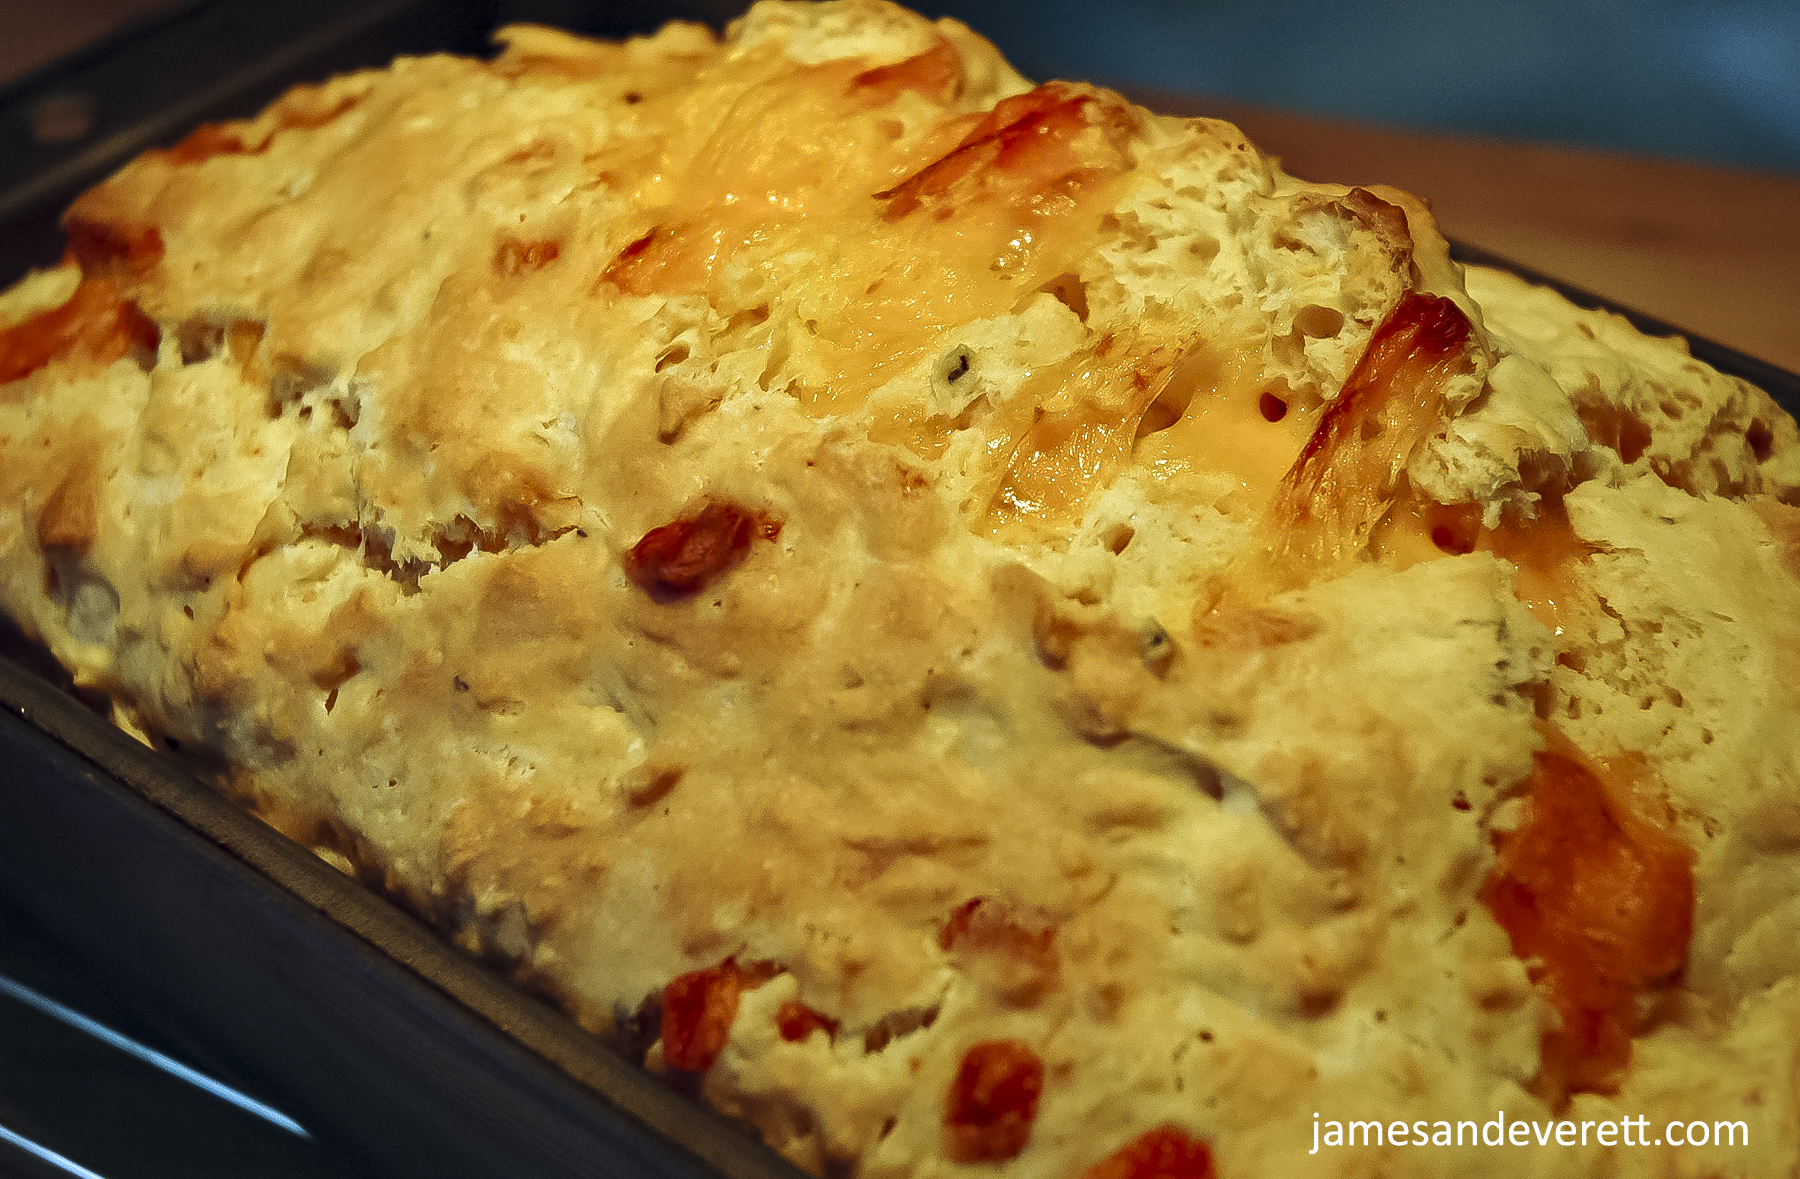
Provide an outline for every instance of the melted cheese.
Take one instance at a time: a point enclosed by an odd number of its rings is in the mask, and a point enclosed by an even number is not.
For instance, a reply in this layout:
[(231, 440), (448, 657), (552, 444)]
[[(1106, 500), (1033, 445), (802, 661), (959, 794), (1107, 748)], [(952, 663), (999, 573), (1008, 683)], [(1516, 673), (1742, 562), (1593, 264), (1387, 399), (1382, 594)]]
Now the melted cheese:
[(774, 290), (796, 296), (820, 366), (817, 383), (794, 391), (812, 413), (844, 413), (862, 404), (872, 390), (946, 345), (945, 333), (962, 323), (1006, 313), (1090, 250), (1101, 219), (1115, 203), (1126, 161), (1116, 144), (1127, 116), (1123, 100), (1100, 91), (1053, 84), (1003, 102), (988, 116), (926, 106), (943, 86), (953, 53), (944, 42), (909, 62), (872, 69), (860, 59), (805, 66), (772, 51), (699, 74), (700, 84), (675, 99), (645, 98), (642, 117), (660, 129), (659, 150), (597, 161), (603, 175), (641, 210), (627, 218), (617, 254), (601, 284), (628, 295), (702, 294), (727, 317), (752, 308)]
[(1538, 620), (1560, 639), (1572, 624), (1572, 604), (1580, 593), (1578, 564), (1595, 550), (1577, 538), (1561, 505), (1545, 506), (1532, 521), (1505, 519), (1493, 529), (1480, 527), (1479, 509), (1471, 505), (1442, 506), (1415, 498), (1400, 506), (1384, 521), (1371, 548), (1376, 557), (1403, 568), (1446, 555), (1476, 551), (1491, 552), (1517, 567), (1516, 597)]
[(988, 514), (991, 531), (1027, 521), (1056, 522), (1067, 518), (1126, 461), (1144, 464), (1164, 478), (1180, 478), (1199, 471), (1225, 472), (1236, 481), (1248, 505), (1259, 510), (1267, 503), (1304, 444), (1317, 411), (1294, 412), (1272, 423), (1259, 406), (1268, 384), (1259, 346), (1228, 347), (1207, 339), (1186, 345), (1143, 338), (1127, 342), (1101, 335), (1068, 359), (1031, 376), (1026, 399), (1043, 411), (1016, 445)]
[(1167, 478), (1195, 470), (1222, 471), (1236, 480), (1248, 502), (1260, 510), (1272, 496), (1283, 475), (1293, 466), (1317, 419), (1318, 409), (1293, 405), (1278, 421), (1270, 421), (1260, 405), (1264, 394), (1272, 395), (1262, 361), (1262, 348), (1242, 345), (1230, 350), (1209, 342), (1194, 347), (1179, 363), (1161, 400), (1182, 406), (1180, 417), (1165, 429), (1142, 433), (1134, 450), (1135, 458)]

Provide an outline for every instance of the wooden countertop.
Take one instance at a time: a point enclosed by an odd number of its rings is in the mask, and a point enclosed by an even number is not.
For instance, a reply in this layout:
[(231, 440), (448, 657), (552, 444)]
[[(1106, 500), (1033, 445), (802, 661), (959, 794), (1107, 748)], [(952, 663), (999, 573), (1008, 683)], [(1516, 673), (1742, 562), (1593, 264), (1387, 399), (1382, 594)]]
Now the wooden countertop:
[(1448, 235), (1794, 372), (1800, 372), (1800, 178), (1528, 143), (1462, 138), (1374, 127), (1180, 95), (1137, 92), (1134, 97), (1170, 114), (1219, 116), (1236, 123), (1264, 150), (1282, 158), (1285, 169), (1306, 179), (1390, 184), (1426, 197)]

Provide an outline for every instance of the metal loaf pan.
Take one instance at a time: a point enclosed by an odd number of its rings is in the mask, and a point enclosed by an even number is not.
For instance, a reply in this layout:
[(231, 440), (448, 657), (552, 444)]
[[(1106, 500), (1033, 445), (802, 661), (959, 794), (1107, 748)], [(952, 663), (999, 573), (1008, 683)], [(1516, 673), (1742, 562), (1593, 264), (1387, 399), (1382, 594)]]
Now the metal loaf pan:
[[(44, 655), (0, 624), (0, 965), (29, 985), (75, 987), (118, 1028), (281, 1109), (306, 1128), (332, 1173), (380, 1176), (641, 1176), (674, 1179), (792, 1179), (800, 1174), (744, 1130), (639, 1070), (568, 1019), (457, 951), (418, 920), (342, 875), (215, 794), (175, 760), (116, 731)], [(495, 21), (535, 15), (484, 4), (386, 0), (378, 5), (316, 4), (307, 18), (276, 4), (291, 26), (266, 45), (245, 22), (248, 4), (190, 4), (124, 38), (0, 93), (0, 146), (0, 285), (57, 256), (56, 212), (78, 191), (142, 148), (179, 137), (193, 121), (248, 113), (292, 82), (433, 47), (476, 52)], [(94, 143), (54, 152), (17, 140), (19, 120), (42, 95), (90, 90), (103, 97)], [(162, 94), (128, 118), (104, 110), (161, 56), (219, 54), (228, 43), (242, 59), (229, 77)], [(1769, 390), (1789, 412), (1800, 411), (1800, 377), (1717, 344), (1692, 339), (1693, 355)], [(1507, 267), (1590, 306), (1618, 310), (1653, 335), (1675, 329), (1466, 246), (1454, 247), (1459, 260)], [(611, 34), (655, 26), (663, 16), (722, 16), (695, 9), (613, 14), (588, 26)]]
[[(40, 673), (0, 657), (0, 936), (27, 937), (47, 947), (55, 970), (101, 992), (110, 1010), (105, 1022), (273, 1106), (300, 1123), (330, 1156), (379, 1176), (642, 1176), (666, 1179), (796, 1179), (798, 1172), (742, 1129), (645, 1073), (559, 1013), (463, 955), (427, 926), (278, 834), (203, 784), (172, 758), (142, 746)], [(14, 975), (32, 973), (31, 963), (11, 962)]]

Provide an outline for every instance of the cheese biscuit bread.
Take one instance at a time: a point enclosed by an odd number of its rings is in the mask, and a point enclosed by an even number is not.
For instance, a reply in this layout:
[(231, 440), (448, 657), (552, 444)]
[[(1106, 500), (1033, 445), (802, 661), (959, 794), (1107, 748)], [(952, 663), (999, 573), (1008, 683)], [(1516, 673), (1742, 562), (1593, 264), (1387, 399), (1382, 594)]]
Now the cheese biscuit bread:
[(619, 45), (515, 26), (492, 61), (427, 56), (293, 90), (262, 113), (145, 154), (69, 209), (67, 260), (0, 295), (0, 604), (144, 740), (178, 755), (263, 817), (822, 1175), (1139, 1179), (1283, 1175), (1792, 1176), (1800, 1166), (1800, 431), (1765, 393), (1625, 324), (1497, 271), (1456, 266), (1424, 203), (1397, 190), (1299, 182), (1222, 121), (1161, 118), (1091, 85), (1026, 82), (970, 30), (873, 0), (763, 1), (721, 35), (684, 23)]

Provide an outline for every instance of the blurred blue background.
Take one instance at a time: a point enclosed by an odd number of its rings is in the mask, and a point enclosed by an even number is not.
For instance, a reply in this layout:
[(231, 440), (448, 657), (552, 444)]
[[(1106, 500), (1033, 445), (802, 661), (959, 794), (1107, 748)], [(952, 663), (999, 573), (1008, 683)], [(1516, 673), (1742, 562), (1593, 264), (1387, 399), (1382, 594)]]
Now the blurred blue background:
[[(1072, 77), (1177, 89), (1251, 103), (1394, 125), (1511, 138), (1530, 138), (1800, 174), (1800, 0), (1390, 0), (1387, 4), (1336, 0), (911, 0), (928, 15), (955, 15), (996, 41), (1029, 77)], [(0, 83), (144, 14), (200, 7), (205, 0), (0, 0)], [(614, 35), (653, 28), (672, 15), (723, 23), (749, 0), (440, 0), (447, 5), (486, 7), (495, 23), (511, 19), (537, 20)]]
[(1258, 104), (1374, 122), (1496, 137), (1546, 139), (1586, 146), (1800, 174), (1800, 0), (1484, 0), (1460, 4), (1426, 0), (1394, 0), (1382, 4), (1321, 0), (1129, 0), (1095, 4), (1074, 0), (914, 3), (932, 15), (955, 15), (996, 41), (1032, 78), (1072, 77), (1179, 89)]

